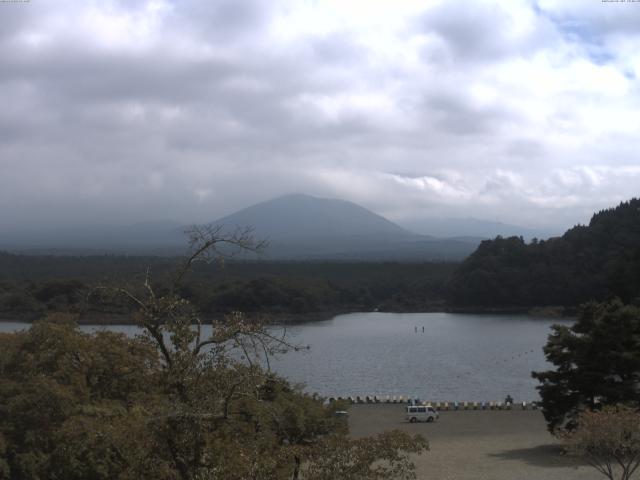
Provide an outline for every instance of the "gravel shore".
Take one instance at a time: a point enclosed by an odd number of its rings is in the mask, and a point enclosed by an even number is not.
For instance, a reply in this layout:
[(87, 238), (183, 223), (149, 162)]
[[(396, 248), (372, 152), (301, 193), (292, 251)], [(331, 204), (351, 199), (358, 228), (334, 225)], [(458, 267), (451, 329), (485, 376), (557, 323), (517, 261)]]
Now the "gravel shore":
[(349, 425), (352, 436), (361, 437), (392, 429), (400, 429), (410, 433), (420, 433), (430, 442), (430, 451), (415, 458), (418, 479), (455, 480), (598, 480), (603, 478), (595, 469), (574, 458), (563, 455), (558, 441), (547, 432), (541, 411), (444, 411), (437, 422), (412, 424), (404, 421), (404, 405), (373, 404), (369, 405), (353, 405), (349, 412)]

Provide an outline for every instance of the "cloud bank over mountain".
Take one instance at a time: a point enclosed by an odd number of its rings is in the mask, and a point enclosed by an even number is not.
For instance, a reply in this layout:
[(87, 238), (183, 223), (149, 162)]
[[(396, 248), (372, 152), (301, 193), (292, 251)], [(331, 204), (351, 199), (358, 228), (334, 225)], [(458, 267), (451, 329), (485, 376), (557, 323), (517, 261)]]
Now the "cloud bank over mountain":
[(0, 212), (0, 230), (28, 224), (119, 223), (168, 219), (189, 223), (219, 217), (245, 206), (294, 191), (351, 200), (397, 222), (436, 216), (478, 217), (543, 228), (565, 227), (588, 219), (591, 212), (637, 195), (640, 182), (638, 101), (640, 4), (538, 0), (457, 2), (435, 1), (299, 1), (217, 0), (72, 2), (0, 3)]

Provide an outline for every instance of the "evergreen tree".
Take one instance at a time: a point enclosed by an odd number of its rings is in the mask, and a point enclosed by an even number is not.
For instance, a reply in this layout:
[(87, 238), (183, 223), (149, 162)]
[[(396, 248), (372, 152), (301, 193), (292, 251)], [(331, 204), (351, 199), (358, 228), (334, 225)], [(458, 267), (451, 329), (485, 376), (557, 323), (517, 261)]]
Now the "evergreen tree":
[(584, 410), (596, 408), (601, 405), (627, 404), (631, 406), (640, 406), (640, 308), (626, 305), (617, 299), (606, 303), (589, 303), (583, 306), (577, 321), (573, 326), (554, 326), (544, 350), (547, 360), (555, 366), (554, 370), (531, 373), (542, 384), (537, 387), (542, 399), (543, 410), (549, 430), (553, 432), (560, 428), (574, 429), (577, 416)]

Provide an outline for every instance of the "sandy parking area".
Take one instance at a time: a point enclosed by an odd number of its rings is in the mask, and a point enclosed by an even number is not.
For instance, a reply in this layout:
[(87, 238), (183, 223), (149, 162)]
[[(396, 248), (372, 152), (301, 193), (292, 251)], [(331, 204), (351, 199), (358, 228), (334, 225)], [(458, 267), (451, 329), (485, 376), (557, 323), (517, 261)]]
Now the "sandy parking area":
[(415, 458), (419, 479), (458, 480), (602, 480), (602, 476), (591, 467), (561, 454), (557, 440), (546, 431), (544, 420), (540, 411), (455, 411), (441, 412), (439, 422), (411, 424), (404, 420), (404, 405), (375, 404), (371, 405), (353, 405), (350, 410), (349, 423), (352, 436), (364, 436), (387, 430), (396, 429), (422, 434), (430, 441), (430, 451)]

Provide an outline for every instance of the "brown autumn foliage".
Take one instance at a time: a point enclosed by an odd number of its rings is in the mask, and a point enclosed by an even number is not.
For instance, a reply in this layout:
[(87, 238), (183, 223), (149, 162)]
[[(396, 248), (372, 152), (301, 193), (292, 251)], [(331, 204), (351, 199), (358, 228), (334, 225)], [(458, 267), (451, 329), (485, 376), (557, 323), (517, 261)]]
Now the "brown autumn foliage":
[(578, 416), (576, 429), (563, 435), (563, 440), (572, 452), (582, 456), (595, 468), (610, 480), (630, 480), (640, 465), (640, 412), (636, 409), (619, 405), (617, 406), (606, 406), (599, 410), (586, 410)]

